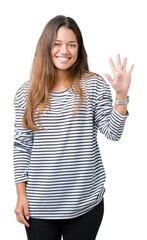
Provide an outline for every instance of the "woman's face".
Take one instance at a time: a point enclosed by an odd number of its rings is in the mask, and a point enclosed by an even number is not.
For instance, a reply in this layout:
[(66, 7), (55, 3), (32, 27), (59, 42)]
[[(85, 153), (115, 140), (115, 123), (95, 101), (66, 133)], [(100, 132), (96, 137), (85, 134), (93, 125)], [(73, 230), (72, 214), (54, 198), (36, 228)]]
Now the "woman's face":
[(52, 58), (53, 63), (58, 70), (62, 70), (64, 71), (71, 67), (76, 61), (78, 56), (78, 43), (76, 37), (76, 36), (72, 30), (63, 26), (59, 28), (57, 32), (55, 42), (51, 52)]

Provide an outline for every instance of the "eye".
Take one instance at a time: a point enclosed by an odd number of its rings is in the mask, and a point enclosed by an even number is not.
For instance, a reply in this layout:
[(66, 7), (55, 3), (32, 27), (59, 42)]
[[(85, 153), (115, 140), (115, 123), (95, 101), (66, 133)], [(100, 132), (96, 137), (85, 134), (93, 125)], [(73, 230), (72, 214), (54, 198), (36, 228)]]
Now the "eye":
[(76, 46), (75, 44), (69, 44), (69, 46), (73, 47), (77, 47)]
[(60, 44), (59, 43), (55, 43), (55, 46), (60, 46)]

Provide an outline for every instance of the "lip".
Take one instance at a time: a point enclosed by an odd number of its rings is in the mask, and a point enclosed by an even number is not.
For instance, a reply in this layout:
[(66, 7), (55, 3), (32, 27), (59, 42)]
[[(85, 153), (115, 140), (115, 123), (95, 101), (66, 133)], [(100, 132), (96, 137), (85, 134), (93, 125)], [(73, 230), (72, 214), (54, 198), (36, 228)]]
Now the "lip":
[(71, 57), (60, 56), (56, 56), (57, 59), (58, 57), (61, 58), (66, 58), (70, 59)]
[[(66, 57), (60, 56), (56, 56), (56, 59), (60, 62), (67, 62), (72, 58), (70, 57)], [(64, 59), (59, 59), (62, 58)], [(67, 58), (68, 58), (68, 59), (67, 60)]]

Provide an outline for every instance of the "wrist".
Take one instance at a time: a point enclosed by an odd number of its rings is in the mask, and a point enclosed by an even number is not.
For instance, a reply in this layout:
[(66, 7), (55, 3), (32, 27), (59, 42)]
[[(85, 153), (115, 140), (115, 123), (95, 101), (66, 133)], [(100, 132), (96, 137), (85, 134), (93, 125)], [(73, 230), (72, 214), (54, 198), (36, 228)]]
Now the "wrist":
[(121, 100), (127, 99), (127, 95), (128, 97), (127, 93), (116, 93), (116, 99)]
[(125, 105), (129, 103), (129, 97), (128, 95), (125, 99), (124, 97), (126, 96), (119, 96), (119, 98), (116, 97), (115, 102), (115, 104), (121, 105)]
[(26, 197), (26, 193), (17, 193), (17, 198), (20, 199)]

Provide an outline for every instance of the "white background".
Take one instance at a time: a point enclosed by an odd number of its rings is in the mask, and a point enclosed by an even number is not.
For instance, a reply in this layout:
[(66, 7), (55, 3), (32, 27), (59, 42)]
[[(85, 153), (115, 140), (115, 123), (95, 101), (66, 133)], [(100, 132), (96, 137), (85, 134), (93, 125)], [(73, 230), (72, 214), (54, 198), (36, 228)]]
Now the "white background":
[[(146, 141), (147, 129), (147, 70), (147, 39), (146, 28), (147, 18), (145, 1), (122, 0), (84, 1), (65, 0), (45, 1), (46, 0), (34, 1), (29, 0), (21, 1), (15, 0), (11, 1), (5, 0), (0, 5), (0, 29), (1, 33), (0, 42), (0, 75), (1, 79), (0, 88), (1, 116), (1, 165), (0, 184), (1, 196), (0, 200), (1, 224), (1, 235), (3, 239), (25, 240), (26, 236), (24, 226), (16, 221), (14, 211), (16, 203), (16, 191), (13, 176), (13, 134), (14, 114), (13, 101), (16, 90), (24, 81), (28, 80), (35, 51), (36, 45), (46, 23), (55, 16), (60, 14), (72, 17), (78, 24), (81, 30), (88, 55), (90, 70), (98, 73), (104, 77), (104, 73), (112, 74), (108, 59), (110, 56), (116, 62), (116, 54), (120, 53), (122, 58), (128, 56), (128, 68), (134, 63), (134, 69), (132, 73), (132, 81), (129, 93), (130, 98), (130, 102), (128, 106), (129, 116), (127, 120), (122, 138), (119, 142), (113, 142), (107, 139), (102, 135), (98, 133), (98, 139), (107, 176), (105, 198), (105, 212), (102, 224), (96, 239), (103, 240), (109, 239), (118, 240), (131, 239), (136, 240), (140, 239), (143, 240), (147, 239), (146, 227), (147, 221), (147, 193), (146, 189), (147, 177), (147, 155), (146, 151), (147, 147)], [(112, 90), (113, 98), (115, 96)]]

